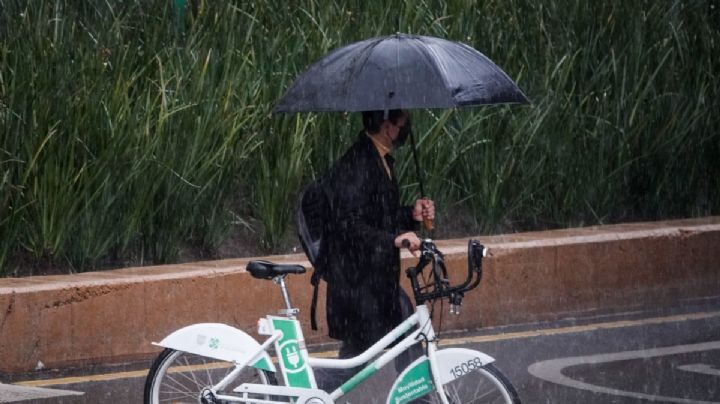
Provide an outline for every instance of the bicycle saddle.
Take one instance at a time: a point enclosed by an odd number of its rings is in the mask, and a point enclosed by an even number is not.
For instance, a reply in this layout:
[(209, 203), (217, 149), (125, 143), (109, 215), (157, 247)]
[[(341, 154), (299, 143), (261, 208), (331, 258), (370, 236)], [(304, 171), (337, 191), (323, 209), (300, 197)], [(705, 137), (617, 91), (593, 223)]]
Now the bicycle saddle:
[(250, 272), (253, 277), (260, 279), (273, 279), (274, 277), (289, 274), (301, 274), (306, 272), (306, 268), (301, 265), (283, 264), (276, 264), (268, 261), (258, 260), (249, 262), (246, 268), (248, 272)]

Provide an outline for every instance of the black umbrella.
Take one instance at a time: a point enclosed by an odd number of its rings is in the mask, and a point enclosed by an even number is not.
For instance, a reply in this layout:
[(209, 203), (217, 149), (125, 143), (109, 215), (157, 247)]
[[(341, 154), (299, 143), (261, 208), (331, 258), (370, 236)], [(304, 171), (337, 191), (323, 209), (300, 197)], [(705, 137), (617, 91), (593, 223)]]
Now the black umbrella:
[[(468, 45), (433, 37), (402, 34), (396, 34), (356, 42), (332, 51), (314, 64), (298, 77), (274, 108), (272, 112), (347, 111), (360, 111), (429, 108), (443, 108), (508, 103), (529, 103), (528, 99), (512, 80), (488, 58)], [(411, 135), (411, 142), (419, 180), (421, 194), (425, 196), (415, 148), (415, 141)]]

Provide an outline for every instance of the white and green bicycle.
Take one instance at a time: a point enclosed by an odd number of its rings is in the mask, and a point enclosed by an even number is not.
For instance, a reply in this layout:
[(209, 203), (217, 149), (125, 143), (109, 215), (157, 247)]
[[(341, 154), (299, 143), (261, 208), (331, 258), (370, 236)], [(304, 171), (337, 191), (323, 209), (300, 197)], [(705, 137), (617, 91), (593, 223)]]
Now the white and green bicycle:
[[(292, 306), (284, 280), (287, 275), (306, 272), (300, 265), (279, 265), (264, 261), (253, 261), (246, 267), (253, 277), (272, 280), (280, 286), (286, 306), (278, 316), (268, 316), (259, 320), (259, 334), (269, 336), (262, 344), (241, 330), (222, 324), (205, 323), (192, 325), (175, 331), (157, 344), (165, 349), (154, 362), (146, 379), (144, 395), (145, 403), (305, 403), (319, 404), (334, 403), (415, 344), (424, 344), (426, 354), (419, 357), (399, 374), (387, 396), (386, 403), (404, 403), (419, 399), (423, 402), (444, 403), (520, 403), (517, 393), (506, 377), (493, 365), (494, 359), (482, 352), (461, 348), (438, 349), (427, 303), (448, 298), (452, 310), (457, 312), (465, 292), (477, 287), (482, 277), (482, 259), (486, 248), (470, 239), (468, 250), (468, 277), (462, 284), (455, 286), (449, 284), (442, 254), (429, 239), (422, 242), (418, 266), (407, 269), (417, 305), (415, 313), (359, 356), (347, 359), (333, 359), (310, 357), (297, 316), (298, 310)], [(317, 387), (314, 369), (350, 369), (366, 363), (370, 363), (334, 391), (324, 391)], [(268, 352), (272, 346), (276, 352), (283, 383), (278, 383), (277, 368)], [(429, 274), (422, 274), (424, 268), (431, 266)]]

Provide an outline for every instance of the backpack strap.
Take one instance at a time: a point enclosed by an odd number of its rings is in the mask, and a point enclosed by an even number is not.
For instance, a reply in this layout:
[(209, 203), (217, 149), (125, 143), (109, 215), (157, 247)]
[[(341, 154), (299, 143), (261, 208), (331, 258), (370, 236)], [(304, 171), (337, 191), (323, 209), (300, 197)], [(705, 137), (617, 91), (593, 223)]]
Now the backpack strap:
[(316, 319), (317, 303), (318, 297), (319, 283), (315, 283), (313, 287), (313, 293), (310, 312), (311, 328), (313, 331), (317, 331), (317, 323)]
[(313, 286), (313, 296), (311, 304), (311, 330), (317, 330), (316, 316), (319, 284), (324, 275), (323, 257), (321, 253), (323, 237), (327, 237), (325, 230), (327, 223), (327, 214), (331, 211), (329, 199), (323, 184), (323, 179), (319, 178), (309, 184), (301, 191), (296, 204), (296, 220), (298, 235), (305, 253), (314, 268), (310, 281)]
[(315, 268), (312, 273), (310, 282), (313, 287), (313, 294), (311, 304), (310, 312), (311, 328), (313, 331), (317, 331), (317, 324), (316, 317), (318, 294), (320, 281), (321, 277), (321, 273)]

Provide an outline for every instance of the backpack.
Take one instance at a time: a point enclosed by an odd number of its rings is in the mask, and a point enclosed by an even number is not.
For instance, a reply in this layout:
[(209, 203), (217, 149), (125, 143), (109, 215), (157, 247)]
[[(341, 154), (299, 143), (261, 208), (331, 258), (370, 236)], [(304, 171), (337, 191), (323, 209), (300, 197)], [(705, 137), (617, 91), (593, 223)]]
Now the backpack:
[(314, 288), (311, 306), (311, 330), (317, 330), (316, 313), (319, 283), (321, 279), (325, 281), (327, 268), (323, 241), (327, 239), (328, 227), (331, 220), (332, 205), (327, 188), (324, 184), (324, 178), (321, 177), (311, 182), (300, 192), (296, 206), (296, 222), (298, 234), (304, 252), (314, 269), (311, 279), (311, 284)]

